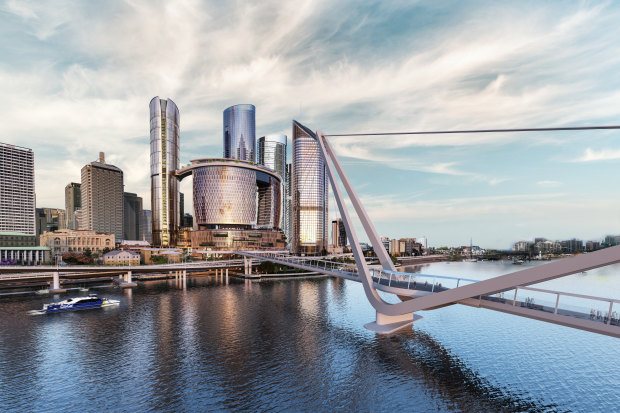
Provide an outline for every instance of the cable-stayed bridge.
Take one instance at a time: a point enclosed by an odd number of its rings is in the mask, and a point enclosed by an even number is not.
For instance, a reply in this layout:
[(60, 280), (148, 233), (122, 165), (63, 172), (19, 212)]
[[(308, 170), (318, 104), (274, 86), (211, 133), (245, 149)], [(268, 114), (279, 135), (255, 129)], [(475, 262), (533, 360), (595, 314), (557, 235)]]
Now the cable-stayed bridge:
[[(454, 304), (461, 304), (484, 308), (608, 335), (620, 338), (620, 325), (616, 309), (620, 310), (620, 299), (596, 297), (567, 292), (555, 291), (531, 287), (535, 284), (620, 262), (620, 246), (565, 259), (481, 281), (471, 280), (455, 277), (442, 277), (397, 272), (372, 223), (325, 134), (318, 130), (315, 136), (320, 153), (324, 161), (331, 186), (352, 250), (356, 263), (354, 267), (322, 260), (311, 260), (267, 253), (241, 252), (245, 257), (270, 261), (310, 271), (317, 271), (338, 277), (361, 282), (368, 300), (376, 311), (376, 321), (365, 325), (368, 329), (381, 333), (389, 333), (410, 325), (420, 317), (413, 316), (415, 311), (430, 310)], [(365, 259), (344, 198), (342, 188), (344, 188), (362, 226), (379, 260), (381, 268), (370, 268)], [(607, 312), (592, 308), (588, 311), (562, 306), (569, 298), (574, 299), (584, 299), (597, 304), (597, 308), (608, 305)], [(555, 296), (555, 305), (542, 305), (529, 297), (520, 300), (519, 291)], [(378, 290), (397, 295), (402, 301), (395, 304), (389, 303), (380, 296)]]

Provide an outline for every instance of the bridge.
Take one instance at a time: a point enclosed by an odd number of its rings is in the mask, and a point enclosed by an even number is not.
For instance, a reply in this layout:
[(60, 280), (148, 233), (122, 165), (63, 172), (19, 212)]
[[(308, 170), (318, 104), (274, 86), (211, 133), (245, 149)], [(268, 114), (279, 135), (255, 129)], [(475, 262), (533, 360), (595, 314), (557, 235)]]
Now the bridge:
[[(459, 278), (397, 272), (375, 229), (325, 134), (317, 130), (316, 137), (320, 153), (325, 163), (332, 190), (351, 245), (356, 264), (348, 265), (317, 259), (313, 260), (270, 253), (240, 252), (248, 259), (267, 260), (305, 270), (319, 272), (362, 283), (366, 297), (376, 312), (376, 320), (364, 326), (378, 333), (387, 334), (409, 326), (421, 318), (413, 312), (434, 309), (456, 304), (460, 304), (497, 311), (620, 338), (620, 321), (613, 305), (620, 303), (619, 299), (596, 297), (532, 287), (535, 284), (620, 262), (620, 246), (609, 248), (591, 253), (565, 259), (481, 281)], [(341, 184), (344, 189), (380, 262), (380, 268), (371, 268), (364, 258), (357, 235), (344, 199)], [(607, 311), (570, 308), (565, 303), (568, 297), (586, 299), (605, 307)], [(529, 297), (519, 298), (528, 292), (548, 295), (555, 298), (555, 305), (541, 305)], [(394, 294), (400, 298), (401, 302), (394, 304), (386, 302), (377, 291)]]

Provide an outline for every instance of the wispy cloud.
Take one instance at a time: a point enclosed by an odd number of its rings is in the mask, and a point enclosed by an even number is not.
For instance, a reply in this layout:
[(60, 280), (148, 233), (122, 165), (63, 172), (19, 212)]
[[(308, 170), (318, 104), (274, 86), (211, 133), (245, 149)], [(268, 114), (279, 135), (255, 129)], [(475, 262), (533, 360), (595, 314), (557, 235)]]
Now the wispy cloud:
[(600, 161), (620, 159), (620, 149), (608, 149), (594, 150), (590, 148), (587, 148), (582, 156), (573, 160), (573, 162), (587, 162)]

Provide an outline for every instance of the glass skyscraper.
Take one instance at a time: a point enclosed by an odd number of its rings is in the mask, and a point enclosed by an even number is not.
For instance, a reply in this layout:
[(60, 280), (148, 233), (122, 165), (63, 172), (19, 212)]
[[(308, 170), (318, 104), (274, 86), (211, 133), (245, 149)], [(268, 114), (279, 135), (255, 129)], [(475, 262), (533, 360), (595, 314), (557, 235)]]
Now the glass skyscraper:
[(282, 134), (271, 134), (259, 138), (257, 147), (258, 163), (275, 171), (282, 179), (282, 186), (281, 190), (282, 196), (282, 204), (280, 209), (282, 212), (281, 227), (286, 230), (287, 226), (286, 199), (286, 193), (287, 149), (287, 136)]
[(256, 145), (255, 130), (255, 106), (250, 104), (241, 104), (227, 108), (223, 113), (223, 141), (224, 145), (223, 156), (224, 158), (241, 160), (255, 162), (255, 149)]
[(150, 112), (150, 151), (151, 185), (152, 240), (153, 245), (167, 247), (176, 245), (176, 236), (179, 225), (179, 196), (178, 181), (174, 173), (179, 167), (179, 111), (175, 103), (170, 99), (165, 100), (155, 96), (151, 101), (149, 106)]
[(314, 255), (321, 254), (326, 251), (328, 243), (328, 228), (327, 224), (328, 208), (328, 179), (325, 162), (321, 154), (317, 136), (309, 129), (296, 121), (293, 121), (292, 130), (292, 146), (293, 150), (292, 169), (292, 202), (293, 206), (292, 239), (292, 252), (296, 254)]
[(34, 236), (36, 231), (35, 220), (34, 155), (32, 149), (0, 143), (0, 232), (18, 232)]

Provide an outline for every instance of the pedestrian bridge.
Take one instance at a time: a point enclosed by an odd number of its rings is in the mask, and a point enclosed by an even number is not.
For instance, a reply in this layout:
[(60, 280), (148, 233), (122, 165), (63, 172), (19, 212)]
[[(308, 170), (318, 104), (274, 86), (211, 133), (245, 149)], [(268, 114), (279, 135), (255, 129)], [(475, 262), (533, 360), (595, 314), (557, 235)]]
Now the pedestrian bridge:
[[(480, 307), (567, 326), (620, 338), (620, 329), (617, 312), (612, 309), (620, 300), (543, 289), (533, 286), (539, 283), (604, 266), (620, 262), (620, 246), (609, 248), (591, 253), (565, 259), (480, 281), (461, 278), (397, 272), (372, 223), (325, 134), (319, 131), (315, 134), (307, 130), (317, 143), (346, 232), (356, 264), (352, 266), (321, 260), (315, 260), (268, 253), (242, 252), (245, 258), (267, 260), (301, 269), (320, 272), (338, 277), (361, 282), (367, 299), (376, 311), (376, 321), (366, 324), (366, 328), (379, 333), (389, 333), (410, 325), (421, 317), (413, 315), (415, 311), (430, 310), (456, 304)], [(380, 262), (380, 268), (370, 268), (362, 253), (361, 247), (343, 195), (343, 188)], [(378, 291), (397, 295), (402, 301), (394, 304), (384, 300)], [(574, 305), (577, 300), (586, 300), (590, 308)], [(549, 303), (539, 297), (550, 297)]]
[[(494, 286), (505, 280), (524, 279), (531, 273), (548, 272), (545, 281), (564, 275), (552, 276), (560, 264), (571, 261), (580, 268), (592, 269), (592, 257), (604, 252), (616, 256), (620, 251), (620, 247), (615, 247), (592, 254), (574, 257), (482, 281), (465, 278), (415, 273), (408, 273), (369, 267), (373, 289), (396, 295), (403, 301), (426, 298), (425, 302), (417, 306), (417, 310), (431, 310), (449, 305), (458, 304), (498, 311), (620, 338), (620, 300), (538, 288), (525, 283), (508, 288), (496, 290)], [(325, 259), (301, 257), (265, 252), (254, 252), (244, 251), (239, 253), (249, 259), (261, 261), (268, 261), (304, 270), (317, 272), (357, 282), (362, 282), (356, 265), (339, 263)], [(455, 291), (466, 286), (477, 291), (473, 296), (464, 298), (454, 297)], [(385, 328), (390, 331), (396, 331), (392, 328)], [(614, 303), (618, 306), (614, 312)], [(583, 271), (578, 269), (575, 273)]]

